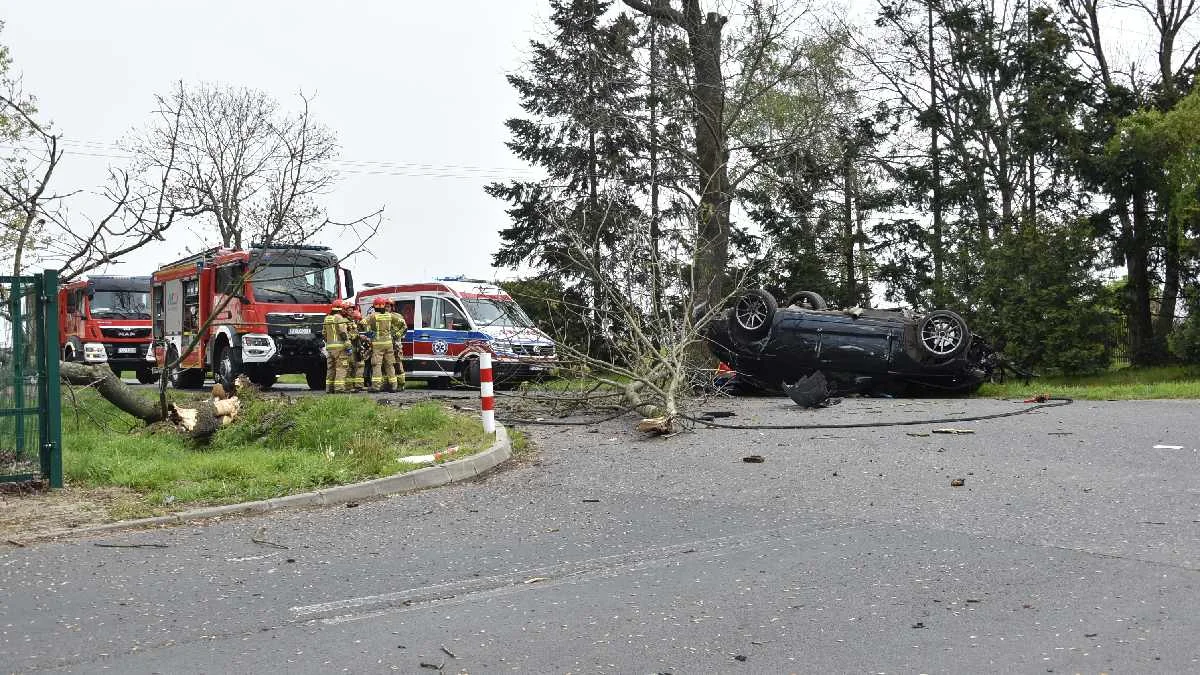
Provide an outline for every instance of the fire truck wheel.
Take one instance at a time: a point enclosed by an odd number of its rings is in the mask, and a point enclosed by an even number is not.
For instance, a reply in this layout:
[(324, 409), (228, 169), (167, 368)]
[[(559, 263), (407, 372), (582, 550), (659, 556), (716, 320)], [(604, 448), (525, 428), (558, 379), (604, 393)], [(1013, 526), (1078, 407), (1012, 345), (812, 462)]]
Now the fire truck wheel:
[(326, 387), (327, 364), (323, 361), (316, 364), (305, 373), (306, 381), (310, 390), (317, 391), (323, 391)]
[(136, 376), (139, 383), (144, 384), (152, 384), (158, 381), (159, 375), (149, 368), (144, 368), (136, 371)]
[[(176, 389), (196, 389), (202, 387), (204, 382), (204, 371), (196, 368), (189, 368), (181, 369), (177, 366), (169, 368), (167, 376), (169, 384)], [(168, 354), (167, 361), (171, 363), (177, 362), (179, 358), (176, 350), (173, 346)]]
[(234, 391), (236, 387), (235, 382), (237, 377), (241, 370), (240, 356), (223, 341), (218, 345), (214, 371), (214, 381), (220, 383), (226, 391)]
[(120, 367), (114, 364), (110, 364), (110, 368), (115, 375), (120, 379), (123, 371)]
[(82, 344), (77, 337), (72, 336), (63, 347), (63, 360), (68, 362), (80, 360), (83, 352)]

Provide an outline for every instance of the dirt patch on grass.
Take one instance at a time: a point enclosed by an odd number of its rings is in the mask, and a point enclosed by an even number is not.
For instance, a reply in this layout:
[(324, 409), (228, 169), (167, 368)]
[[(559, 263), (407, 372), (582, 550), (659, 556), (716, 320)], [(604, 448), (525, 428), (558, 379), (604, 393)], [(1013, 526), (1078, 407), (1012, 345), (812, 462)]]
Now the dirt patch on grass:
[(29, 494), (0, 494), (0, 542), (11, 540), (20, 541), (50, 532), (68, 530), (85, 526), (105, 523), (120, 519), (138, 499), (138, 495), (128, 489), (107, 487), (87, 488), (67, 487), (60, 490)]

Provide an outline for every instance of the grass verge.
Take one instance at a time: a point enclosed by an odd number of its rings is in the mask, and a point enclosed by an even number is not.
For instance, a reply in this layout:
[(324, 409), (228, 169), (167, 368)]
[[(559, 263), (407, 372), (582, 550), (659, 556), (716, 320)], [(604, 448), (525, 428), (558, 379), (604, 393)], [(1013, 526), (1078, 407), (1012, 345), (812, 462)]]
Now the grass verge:
[(428, 454), (459, 445), (455, 459), (489, 448), (492, 441), (474, 417), (456, 414), (436, 403), (420, 403), (403, 409), (382, 405), (369, 398), (352, 396), (287, 398), (263, 395), (244, 396), (239, 421), (219, 431), (208, 443), (200, 444), (182, 436), (166, 425), (138, 426), (90, 391), (75, 395), (77, 408), (64, 399), (64, 477), (74, 487), (128, 489), (136, 498), (123, 500), (111, 507), (112, 518), (146, 517), (199, 506), (258, 500), (410, 471), (423, 466), (398, 461), (399, 457)]
[(1012, 381), (1001, 384), (987, 383), (978, 392), (979, 397), (1027, 399), (1045, 391), (1053, 396), (1085, 400), (1187, 399), (1200, 399), (1200, 366), (1162, 366), (1141, 368), (1126, 367), (1092, 375), (1042, 377), (1033, 379), (1028, 385), (1018, 381)]

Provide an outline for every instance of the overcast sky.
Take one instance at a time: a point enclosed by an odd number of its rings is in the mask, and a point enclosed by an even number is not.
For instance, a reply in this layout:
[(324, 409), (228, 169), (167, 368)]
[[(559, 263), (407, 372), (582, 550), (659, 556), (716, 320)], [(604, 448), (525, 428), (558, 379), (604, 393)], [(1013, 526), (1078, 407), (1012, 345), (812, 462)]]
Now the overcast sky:
[[(483, 194), (482, 186), (494, 179), (530, 176), (530, 169), (507, 152), (504, 120), (521, 112), (504, 75), (522, 66), (529, 41), (545, 34), (547, 0), (415, 0), (331, 3), (308, 0), (207, 0), (187, 3), (146, 0), (9, 0), (1, 17), (6, 22), (0, 41), (10, 47), (16, 70), (24, 76), (26, 90), (38, 97), (40, 111), (71, 144), (55, 187), (60, 191), (101, 186), (109, 163), (125, 163), (113, 144), (150, 121), (156, 93), (168, 91), (174, 81), (209, 82), (262, 89), (291, 107), (300, 91), (314, 96), (313, 114), (337, 133), (341, 144), (340, 182), (326, 200), (332, 218), (347, 220), (385, 206), (386, 225), (371, 247), (374, 256), (359, 256), (351, 262), (359, 282), (390, 283), (459, 274), (485, 278), (511, 276), (511, 271), (491, 269), (491, 257), (499, 245), (498, 231), (509, 224), (502, 203)], [(144, 274), (181, 254), (215, 243), (211, 233), (175, 230), (165, 244), (149, 247), (106, 271), (119, 274)], [(1106, 15), (1124, 49), (1149, 37), (1146, 28)], [(870, 0), (851, 0), (846, 4), (864, 11), (874, 7)], [(349, 245), (325, 241), (344, 254)], [(78, 216), (90, 205), (79, 203)]]
[[(546, 0), (436, 0), (392, 2), (314, 2), (310, 0), (227, 0), (183, 3), (152, 0), (13, 0), (5, 3), (0, 41), (8, 46), (28, 92), (37, 95), (40, 112), (73, 145), (62, 166), (58, 189), (94, 188), (103, 182), (107, 165), (125, 162), (111, 145), (151, 119), (155, 93), (168, 91), (174, 81), (204, 81), (263, 89), (290, 107), (299, 91), (314, 95), (313, 114), (337, 133), (341, 147), (340, 182), (326, 200), (332, 218), (351, 218), (386, 206), (385, 229), (373, 243), (374, 258), (361, 256), (352, 262), (358, 281), (384, 283), (458, 274), (494, 278), (491, 259), (507, 221), (503, 204), (483, 194), (482, 186), (491, 180), (529, 172), (506, 150), (504, 120), (520, 112), (504, 74), (520, 67), (528, 42), (543, 32)], [(165, 242), (107, 270), (119, 274), (145, 274), (180, 253), (213, 243), (210, 235), (177, 230)]]

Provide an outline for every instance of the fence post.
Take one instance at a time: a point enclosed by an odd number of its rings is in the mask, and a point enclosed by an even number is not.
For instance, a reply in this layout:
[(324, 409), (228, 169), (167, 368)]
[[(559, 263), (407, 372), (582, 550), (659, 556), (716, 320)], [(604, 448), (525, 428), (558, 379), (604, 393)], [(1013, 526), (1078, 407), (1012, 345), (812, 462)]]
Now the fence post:
[(481, 414), (484, 431), (489, 434), (495, 432), (493, 377), (491, 354), (483, 351), (479, 356), (479, 373), (481, 408)]
[(42, 274), (40, 303), (42, 310), (42, 318), (44, 378), (42, 386), (45, 398), (45, 404), (42, 410), (42, 452), (47, 455), (49, 480), (52, 488), (63, 488), (61, 414), (61, 388), (59, 364), (58, 307), (58, 270), (46, 269)]

